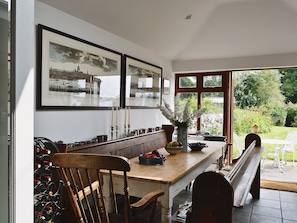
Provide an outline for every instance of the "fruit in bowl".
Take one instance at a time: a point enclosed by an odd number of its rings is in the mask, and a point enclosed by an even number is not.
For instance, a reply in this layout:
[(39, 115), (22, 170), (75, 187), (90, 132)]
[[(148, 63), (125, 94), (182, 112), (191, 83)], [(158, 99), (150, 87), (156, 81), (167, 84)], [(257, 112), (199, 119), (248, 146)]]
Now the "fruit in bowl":
[(168, 143), (167, 144), (165, 147), (166, 151), (172, 155), (173, 155), (177, 154), (181, 152), (183, 147), (181, 143), (176, 141), (172, 141)]
[(140, 154), (139, 157), (139, 163), (145, 165), (163, 165), (165, 161), (165, 157), (158, 152), (157, 150), (154, 150), (150, 153), (144, 154)]

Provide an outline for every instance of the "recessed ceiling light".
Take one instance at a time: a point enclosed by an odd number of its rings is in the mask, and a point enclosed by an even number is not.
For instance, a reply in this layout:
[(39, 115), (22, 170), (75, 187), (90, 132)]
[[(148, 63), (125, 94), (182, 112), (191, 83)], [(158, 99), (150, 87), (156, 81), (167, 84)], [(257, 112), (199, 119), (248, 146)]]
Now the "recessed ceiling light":
[(190, 14), (186, 16), (185, 19), (189, 20), (190, 18), (191, 20), (192, 14)]

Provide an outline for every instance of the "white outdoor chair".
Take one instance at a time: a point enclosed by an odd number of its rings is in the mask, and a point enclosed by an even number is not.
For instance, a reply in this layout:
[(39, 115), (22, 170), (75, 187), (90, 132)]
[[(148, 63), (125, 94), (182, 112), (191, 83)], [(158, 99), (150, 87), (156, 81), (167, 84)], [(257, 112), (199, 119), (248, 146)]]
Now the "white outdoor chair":
[(233, 133), (233, 146), (234, 144), (233, 149), (235, 150), (234, 155), (235, 157), (233, 158), (237, 158), (241, 155), (244, 148), (243, 144), (241, 140), (238, 135), (234, 132)]
[(285, 162), (286, 165), (288, 159), (287, 158), (288, 153), (292, 153), (293, 155), (293, 160), (292, 158), (293, 164), (294, 169), (295, 167), (295, 147), (297, 143), (297, 131), (293, 131), (293, 132), (288, 133), (287, 137), (286, 135), (286, 140), (290, 142), (290, 143), (283, 146), (284, 147), (279, 148), (282, 153), (282, 162), (286, 161)]
[(268, 157), (270, 157), (274, 159), (274, 164), (273, 164), (276, 168), (277, 166), (282, 173), (283, 171), (283, 167), (279, 157), (280, 155), (281, 149), (284, 147), (279, 147), (275, 148), (275, 151), (270, 153), (266, 153), (263, 159), (263, 161), (267, 160)]

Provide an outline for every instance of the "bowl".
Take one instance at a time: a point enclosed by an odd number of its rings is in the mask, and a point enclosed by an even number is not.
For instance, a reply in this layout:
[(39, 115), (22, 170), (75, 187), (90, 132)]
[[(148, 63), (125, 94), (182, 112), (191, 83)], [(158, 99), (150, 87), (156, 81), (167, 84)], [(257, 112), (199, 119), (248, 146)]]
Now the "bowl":
[(176, 147), (172, 146), (165, 146), (166, 151), (172, 155), (175, 155), (181, 152), (183, 148), (183, 146), (174, 146)]
[(139, 157), (139, 163), (143, 165), (163, 165), (165, 161), (165, 157), (163, 156), (158, 157), (150, 158), (145, 157), (144, 154), (140, 154)]
[(196, 142), (198, 143), (189, 143), (188, 145), (191, 149), (193, 151), (200, 151), (204, 148), (208, 146), (204, 143)]

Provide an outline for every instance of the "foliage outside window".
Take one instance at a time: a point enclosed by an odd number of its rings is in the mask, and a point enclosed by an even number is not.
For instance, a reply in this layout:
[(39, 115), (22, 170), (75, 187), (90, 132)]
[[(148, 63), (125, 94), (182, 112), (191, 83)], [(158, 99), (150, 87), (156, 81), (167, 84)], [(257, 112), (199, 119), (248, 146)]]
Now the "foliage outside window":
[(176, 86), (176, 95), (180, 101), (185, 101), (190, 100), (190, 105), (193, 110), (201, 107), (206, 109), (205, 113), (201, 117), (200, 121), (198, 120), (196, 128), (188, 130), (192, 133), (199, 133), (203, 134), (207, 132), (211, 134), (223, 135), (224, 115), (224, 91), (226, 90), (223, 85), (223, 75), (220, 73), (214, 73), (210, 74), (206, 73), (204, 74), (195, 74), (177, 75), (176, 81), (178, 82)]

